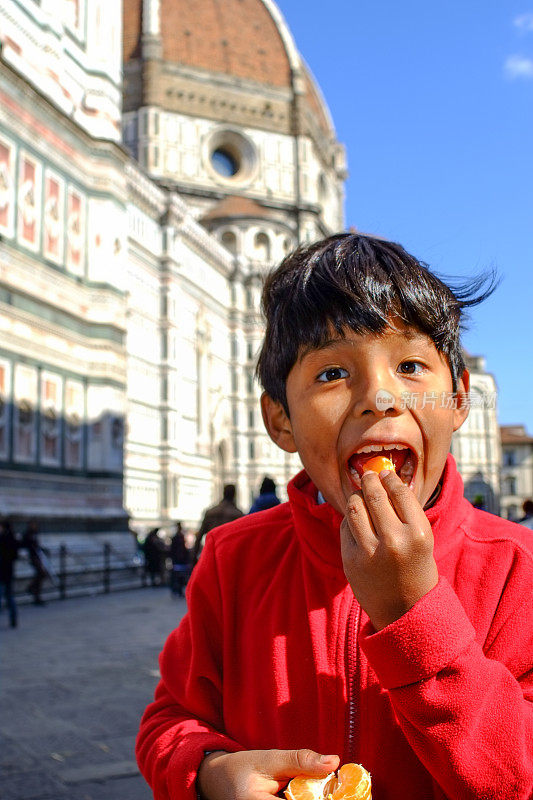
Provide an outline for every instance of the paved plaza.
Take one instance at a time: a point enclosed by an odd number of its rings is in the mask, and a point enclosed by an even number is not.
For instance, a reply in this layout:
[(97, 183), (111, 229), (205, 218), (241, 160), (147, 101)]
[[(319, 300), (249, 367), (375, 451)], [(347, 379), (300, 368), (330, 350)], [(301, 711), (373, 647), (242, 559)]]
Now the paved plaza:
[(186, 610), (185, 600), (172, 597), (165, 587), (147, 588), (48, 603), (44, 607), (26, 606), (19, 607), (19, 628), (10, 629), (5, 608), (0, 617), (0, 797), (7, 800), (151, 800), (152, 793), (138, 772), (132, 751), (141, 713), (152, 698), (158, 676), (157, 656), (167, 635), (177, 624)]

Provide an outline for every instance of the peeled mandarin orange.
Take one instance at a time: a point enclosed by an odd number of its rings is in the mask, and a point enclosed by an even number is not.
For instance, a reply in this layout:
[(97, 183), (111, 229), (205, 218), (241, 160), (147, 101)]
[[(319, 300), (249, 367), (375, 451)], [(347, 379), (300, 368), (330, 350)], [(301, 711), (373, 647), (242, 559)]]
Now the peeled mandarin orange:
[(340, 768), (337, 775), (333, 772), (325, 778), (320, 779), (298, 776), (292, 779), (285, 790), (285, 799), (290, 800), (371, 800), (371, 776), (360, 764), (348, 763)]
[(389, 458), (382, 456), (375, 456), (366, 461), (363, 466), (363, 473), (370, 470), (379, 473), (383, 470), (387, 470), (396, 471), (393, 462)]
[(337, 779), (338, 783), (331, 793), (332, 800), (371, 800), (371, 775), (361, 765), (353, 763), (347, 763), (340, 768)]
[(322, 800), (331, 796), (329, 789), (332, 784), (336, 782), (336, 778), (335, 773), (331, 773), (326, 777), (321, 779), (304, 776), (297, 776), (290, 781), (285, 791), (285, 797), (288, 800)]

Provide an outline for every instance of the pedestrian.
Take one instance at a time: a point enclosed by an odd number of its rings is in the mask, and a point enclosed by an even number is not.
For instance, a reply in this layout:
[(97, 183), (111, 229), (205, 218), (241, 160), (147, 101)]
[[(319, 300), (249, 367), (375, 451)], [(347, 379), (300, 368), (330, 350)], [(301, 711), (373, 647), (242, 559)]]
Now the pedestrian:
[(172, 568), (170, 586), (172, 595), (182, 597), (184, 592), (184, 588), (187, 582), (189, 571), (189, 552), (187, 548), (181, 522), (176, 522), (175, 528), (175, 532), (171, 539), (170, 546), (170, 555), (172, 563)]
[(233, 484), (228, 484), (223, 487), (223, 498), (218, 504), (209, 508), (205, 513), (193, 547), (193, 566), (197, 563), (205, 542), (205, 537), (208, 532), (214, 528), (243, 516), (243, 512), (236, 506), (236, 486)]
[(143, 544), (143, 548), (145, 564), (145, 575), (149, 575), (151, 586), (161, 585), (164, 583), (164, 579), (166, 556), (166, 549), (165, 545), (159, 536), (158, 528), (153, 528), (147, 536)]
[[(460, 340), (463, 312), (490, 294), (495, 284), (463, 283), (454, 291), (398, 244), (376, 237), (346, 232), (298, 249), (265, 279), (262, 300), (267, 326), (258, 364), (263, 418), (271, 439), (286, 453), (298, 453), (304, 469), (288, 483), (289, 503), (232, 522), (210, 533), (188, 587), (188, 612), (167, 640), (160, 658), (161, 678), (141, 722), (136, 751), (140, 768), (153, 788), (154, 800), (278, 797), (290, 779), (299, 774), (323, 780), (343, 762), (358, 762), (371, 773), (374, 800), (487, 800), (530, 800), (533, 796), (533, 548), (530, 534), (521, 526), (474, 508), (468, 501), (450, 449), (452, 435), (467, 418), (469, 377)], [(458, 398), (456, 404), (404, 406), (405, 393)]]
[(266, 475), (261, 483), (259, 495), (254, 501), (250, 509), (249, 514), (264, 510), (279, 505), (280, 501), (276, 493), (276, 482), (271, 478)]
[(33, 569), (33, 576), (27, 587), (27, 591), (33, 595), (33, 603), (40, 606), (45, 605), (45, 601), (41, 597), (42, 586), (43, 582), (49, 573), (45, 566), (46, 550), (41, 547), (38, 536), (39, 529), (36, 520), (31, 520), (23, 534), (20, 547), (27, 550), (30, 563)]
[(533, 530), (533, 500), (527, 498), (524, 502), (522, 507), (524, 512), (524, 516), (518, 521), (521, 525), (525, 527)]
[(18, 556), (19, 545), (9, 520), (4, 520), (0, 522), (0, 605), (4, 596), (9, 615), (10, 624), (12, 628), (17, 627), (18, 621), (17, 609), (13, 585), (14, 573), (14, 563)]

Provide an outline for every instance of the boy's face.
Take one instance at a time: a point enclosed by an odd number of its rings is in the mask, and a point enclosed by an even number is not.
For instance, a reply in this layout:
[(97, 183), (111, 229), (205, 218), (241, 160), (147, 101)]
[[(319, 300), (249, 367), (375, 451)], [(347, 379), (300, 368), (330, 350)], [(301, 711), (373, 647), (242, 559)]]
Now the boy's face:
[(262, 400), (263, 416), (271, 438), (284, 450), (298, 452), (309, 476), (328, 502), (341, 513), (345, 514), (347, 499), (361, 487), (360, 478), (365, 462), (381, 453), (392, 460), (401, 479), (410, 486), (423, 507), (429, 500), (441, 476), (450, 445), (452, 433), (460, 427), (468, 412), (467, 405), (459, 398), (468, 388), (468, 372), (464, 374), (457, 388), (459, 399), (453, 395), (451, 374), (448, 362), (427, 336), (401, 322), (394, 322), (395, 328), (386, 330), (383, 334), (356, 334), (348, 328), (344, 340), (333, 331), (331, 340), (323, 348), (302, 350), (287, 379), (286, 390), (290, 420), (280, 405), (264, 394)]

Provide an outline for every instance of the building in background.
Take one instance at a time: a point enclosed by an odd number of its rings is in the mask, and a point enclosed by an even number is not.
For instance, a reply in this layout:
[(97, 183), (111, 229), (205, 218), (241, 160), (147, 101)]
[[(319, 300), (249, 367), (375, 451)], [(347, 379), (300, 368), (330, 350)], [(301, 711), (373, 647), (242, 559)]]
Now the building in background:
[(222, 19), (208, 0), (191, 5), (181, 0), (124, 0), (124, 36), (119, 5), (98, 0), (43, 0), (40, 4), (5, 0), (0, 9), (0, 436), (0, 513), (24, 519), (37, 516), (44, 530), (122, 530), (130, 517), (135, 526), (161, 524), (177, 518), (194, 527), (225, 481), (237, 482), (240, 504), (247, 506), (266, 472), (283, 485), (298, 467), (297, 459), (276, 449), (263, 431), (253, 364), (262, 335), (257, 305), (263, 272), (301, 241), (310, 241), (343, 227), (344, 148), (337, 141), (327, 106), (275, 4), (269, 0), (226, 0)]
[[(44, 531), (112, 530), (165, 524), (177, 518), (193, 528), (227, 482), (237, 483), (239, 505), (249, 507), (265, 473), (283, 487), (299, 467), (298, 458), (278, 450), (264, 432), (253, 370), (262, 335), (258, 306), (263, 273), (296, 246), (342, 229), (346, 159), (325, 102), (273, 0), (225, 0), (223, 16), (211, 0), (123, 0), (123, 5), (102, 0), (43, 0), (39, 3), (4, 0), (0, 7), (0, 510), (22, 520), (37, 516)], [(470, 501), (499, 512), (500, 442), (496, 419), (496, 385), (479, 357), (469, 358), (472, 386), (470, 417), (451, 443)], [(505, 513), (514, 513), (511, 494)]]
[(101, 0), (29, 3), (7, 0), (0, 5), (0, 470), (0, 513), (26, 519), (35, 515), (43, 528), (122, 529), (128, 524), (123, 502), (123, 453), (127, 388), (126, 336), (127, 312), (127, 185), (125, 174), (126, 155), (121, 145), (121, 24), (119, 4), (104, 4)]
[(337, 141), (329, 111), (318, 87), (302, 59), (277, 6), (270, 0), (225, 0), (222, 15), (219, 4), (209, 0), (124, 0), (124, 100), (123, 115), (124, 141), (138, 162), (159, 184), (178, 191), (199, 220), (207, 216), (209, 230), (233, 252), (260, 266), (276, 261), (299, 241), (311, 241), (343, 226), (345, 151)]
[[(124, 142), (134, 160), (131, 167), (132, 215), (137, 215), (131, 283), (135, 280), (137, 299), (130, 297), (129, 318), (132, 330), (160, 337), (159, 364), (147, 342), (129, 346), (129, 428), (125, 469), (126, 504), (136, 518), (149, 518), (158, 507), (162, 517), (197, 520), (203, 507), (221, 495), (222, 484), (229, 481), (238, 484), (238, 502), (248, 508), (265, 474), (272, 474), (282, 486), (298, 467), (297, 459), (276, 449), (264, 432), (254, 377), (255, 359), (263, 335), (258, 310), (263, 273), (303, 240), (310, 241), (343, 228), (345, 149), (338, 143), (326, 103), (302, 59), (277, 6), (269, 0), (226, 0), (222, 16), (213, 0), (124, 0)], [(149, 177), (152, 195), (157, 192), (165, 208), (144, 206), (139, 217), (139, 200), (134, 198), (141, 170)], [(144, 230), (158, 228), (162, 239), (158, 250), (142, 238)], [(159, 439), (146, 426), (147, 413), (159, 428)], [(153, 296), (153, 312), (149, 315), (145, 297)]]
[(501, 445), (497, 417), (497, 388), (494, 376), (486, 371), (484, 357), (465, 354), (466, 366), (470, 374), (469, 414), (462, 426), (453, 434), (451, 451), (455, 458), (464, 483), (466, 498), (475, 505), (491, 513), (500, 514), (500, 506)]
[(525, 426), (521, 425), (505, 425), (500, 428), (502, 454), (502, 479), (501, 510), (502, 516), (512, 520), (520, 519), (523, 515), (523, 504), (525, 500), (533, 500), (533, 437), (527, 433)]

